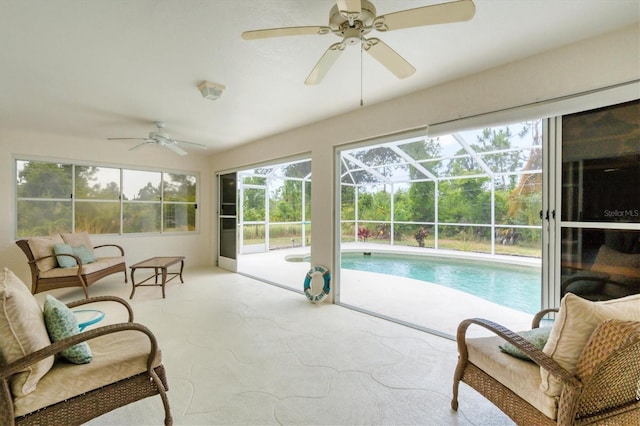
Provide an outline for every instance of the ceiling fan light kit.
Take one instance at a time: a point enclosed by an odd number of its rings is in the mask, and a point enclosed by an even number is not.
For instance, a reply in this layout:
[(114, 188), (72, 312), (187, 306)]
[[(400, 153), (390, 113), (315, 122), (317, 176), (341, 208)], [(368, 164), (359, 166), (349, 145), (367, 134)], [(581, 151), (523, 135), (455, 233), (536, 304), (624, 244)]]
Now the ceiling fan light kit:
[(214, 100), (218, 99), (226, 88), (226, 86), (215, 83), (207, 81), (203, 81), (197, 86), (202, 95), (205, 99)]
[(410, 9), (377, 16), (375, 7), (369, 0), (337, 0), (329, 12), (329, 26), (305, 26), (263, 29), (242, 32), (243, 40), (251, 40), (286, 36), (334, 34), (342, 38), (342, 42), (332, 44), (325, 52), (307, 78), (305, 84), (312, 85), (319, 84), (347, 45), (362, 44), (362, 49), (400, 79), (407, 78), (416, 71), (412, 65), (379, 38), (368, 39), (363, 37), (374, 30), (384, 32), (407, 28), (465, 21), (472, 19), (475, 13), (475, 6), (472, 0), (459, 0)]

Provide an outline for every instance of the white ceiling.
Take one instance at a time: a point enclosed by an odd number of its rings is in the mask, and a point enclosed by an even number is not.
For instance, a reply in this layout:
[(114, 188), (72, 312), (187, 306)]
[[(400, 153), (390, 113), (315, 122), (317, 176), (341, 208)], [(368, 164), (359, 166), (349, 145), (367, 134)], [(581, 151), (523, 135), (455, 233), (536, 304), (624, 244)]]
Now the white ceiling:
[[(360, 47), (349, 46), (319, 86), (307, 86), (302, 83), (328, 46), (340, 40), (334, 34), (245, 41), (239, 35), (246, 30), (283, 26), (326, 25), (333, 0), (143, 0), (116, 1), (98, 0), (0, 0), (0, 129), (26, 129), (39, 132), (64, 134), (95, 140), (110, 137), (146, 137), (156, 119), (167, 123), (166, 131), (176, 138), (206, 144), (211, 152), (247, 142), (359, 108), (361, 89), (365, 106), (370, 105), (639, 22), (640, 4), (639, 0), (475, 0), (476, 14), (472, 21), (370, 34), (384, 40), (418, 70), (413, 76), (401, 81), (366, 54), (360, 79)], [(378, 15), (442, 2), (438, 0), (373, 0)], [(227, 86), (225, 92), (217, 101), (204, 100), (196, 86), (205, 79)]]

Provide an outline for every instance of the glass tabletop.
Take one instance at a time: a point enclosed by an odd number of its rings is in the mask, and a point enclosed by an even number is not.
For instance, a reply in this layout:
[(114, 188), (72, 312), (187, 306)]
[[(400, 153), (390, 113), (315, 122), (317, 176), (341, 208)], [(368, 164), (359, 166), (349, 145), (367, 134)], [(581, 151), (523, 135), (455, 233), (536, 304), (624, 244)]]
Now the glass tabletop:
[(100, 321), (105, 317), (105, 313), (103, 311), (95, 310), (75, 310), (73, 312), (77, 318), (79, 330), (82, 331), (87, 327), (96, 323)]

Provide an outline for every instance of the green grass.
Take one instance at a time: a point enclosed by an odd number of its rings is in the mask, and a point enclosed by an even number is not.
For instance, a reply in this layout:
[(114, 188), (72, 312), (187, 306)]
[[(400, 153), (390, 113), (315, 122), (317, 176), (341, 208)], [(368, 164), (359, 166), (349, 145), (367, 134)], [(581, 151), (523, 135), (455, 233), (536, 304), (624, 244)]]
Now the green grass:
[[(484, 253), (491, 253), (491, 248), (490, 242), (486, 241), (467, 240), (445, 239), (440, 238), (439, 243), (439, 249)], [(530, 247), (523, 245), (507, 245), (495, 244), (495, 254), (541, 258), (541, 247)], [(270, 238), (270, 249), (285, 248), (291, 247), (291, 238), (295, 239), (295, 247), (300, 247), (300, 235)], [(394, 244), (398, 246), (418, 247), (417, 242), (413, 239), (405, 238), (407, 239), (396, 240)], [(369, 243), (389, 246), (389, 239), (382, 240), (374, 238), (367, 241)], [(265, 243), (264, 239), (245, 239), (243, 244), (248, 245)], [(434, 248), (435, 244), (432, 236), (425, 240), (425, 248)], [(353, 241), (349, 235), (349, 238), (343, 238), (343, 243)], [(308, 234), (306, 246), (310, 245), (311, 238)]]

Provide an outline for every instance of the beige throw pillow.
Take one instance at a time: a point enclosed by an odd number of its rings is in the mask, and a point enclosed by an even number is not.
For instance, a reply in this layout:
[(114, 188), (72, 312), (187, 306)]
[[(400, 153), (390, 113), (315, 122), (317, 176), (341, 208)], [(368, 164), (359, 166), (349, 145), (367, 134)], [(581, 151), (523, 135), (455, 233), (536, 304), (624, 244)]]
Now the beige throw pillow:
[[(544, 347), (543, 352), (552, 358), (561, 366), (571, 373), (575, 373), (579, 357), (586, 345), (589, 338), (597, 326), (605, 320), (612, 319), (640, 321), (640, 294), (602, 302), (593, 302), (582, 298), (572, 293), (569, 293), (563, 297), (558, 314), (553, 326), (547, 343)], [(540, 389), (550, 396), (559, 396), (561, 391), (561, 383), (550, 375), (546, 370), (541, 368), (541, 384)]]
[[(36, 237), (28, 239), (28, 244), (35, 259), (36, 259), (54, 254), (54, 246), (57, 244), (63, 244), (64, 242), (61, 236), (57, 234), (50, 237)], [(45, 272), (57, 267), (58, 266), (56, 257), (51, 257), (36, 262), (38, 268), (41, 272)]]
[[(42, 311), (36, 300), (21, 280), (9, 269), (5, 268), (0, 280), (0, 357), (3, 363), (10, 363), (51, 344), (46, 328)], [(52, 367), (54, 360), (54, 356), (48, 358), (30, 366), (13, 376), (10, 381), (11, 391), (15, 397), (22, 396), (35, 390), (39, 381)]]
[(61, 235), (64, 242), (74, 248), (84, 245), (92, 254), (94, 254), (93, 245), (90, 239), (89, 234), (85, 231), (81, 232), (73, 233), (62, 233)]

